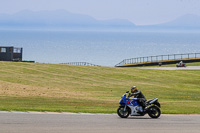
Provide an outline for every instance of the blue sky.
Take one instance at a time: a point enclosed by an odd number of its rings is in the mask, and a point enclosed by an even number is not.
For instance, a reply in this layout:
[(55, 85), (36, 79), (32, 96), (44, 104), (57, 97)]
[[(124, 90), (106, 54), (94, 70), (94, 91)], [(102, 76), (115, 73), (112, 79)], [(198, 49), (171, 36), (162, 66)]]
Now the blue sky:
[(7, 13), (12, 14), (24, 10), (40, 11), (41, 10), (56, 10), (63, 9), (75, 13), (86, 14), (98, 19), (102, 20), (107, 19), (112, 19), (116, 18), (127, 19), (134, 23), (138, 25), (143, 25), (156, 24), (170, 21), (179, 17), (186, 14), (191, 14), (200, 15), (200, 0), (0, 0), (0, 13)]

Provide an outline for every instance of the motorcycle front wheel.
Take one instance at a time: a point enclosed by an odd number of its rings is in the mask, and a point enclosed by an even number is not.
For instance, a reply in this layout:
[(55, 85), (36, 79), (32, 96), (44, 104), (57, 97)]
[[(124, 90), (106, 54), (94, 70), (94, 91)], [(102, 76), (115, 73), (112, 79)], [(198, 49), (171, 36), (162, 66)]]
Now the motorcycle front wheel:
[(117, 110), (117, 114), (122, 118), (127, 118), (129, 116), (129, 112), (127, 108), (126, 109), (124, 112), (124, 107), (119, 107)]
[(155, 106), (151, 106), (153, 107), (150, 107), (148, 111), (148, 115), (152, 118), (158, 118), (160, 116), (161, 112), (159, 108)]

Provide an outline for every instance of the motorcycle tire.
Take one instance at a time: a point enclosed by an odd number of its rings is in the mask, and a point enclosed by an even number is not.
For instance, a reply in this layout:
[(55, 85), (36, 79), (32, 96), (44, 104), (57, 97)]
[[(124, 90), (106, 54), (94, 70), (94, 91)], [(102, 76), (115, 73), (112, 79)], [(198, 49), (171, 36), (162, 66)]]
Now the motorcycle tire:
[(124, 112), (124, 107), (119, 107), (117, 110), (117, 114), (122, 118), (127, 118), (129, 116), (129, 112), (127, 108), (126, 109)]
[(152, 118), (158, 118), (160, 116), (161, 112), (159, 108), (155, 106), (151, 106), (148, 110), (148, 115)]

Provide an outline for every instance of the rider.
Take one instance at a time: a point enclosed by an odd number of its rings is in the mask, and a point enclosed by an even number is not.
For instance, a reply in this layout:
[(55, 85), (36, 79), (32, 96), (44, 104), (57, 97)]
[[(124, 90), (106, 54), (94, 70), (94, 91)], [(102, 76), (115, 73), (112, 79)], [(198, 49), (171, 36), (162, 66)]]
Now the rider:
[(142, 106), (144, 109), (145, 105), (146, 99), (145, 97), (140, 90), (138, 90), (136, 86), (132, 86), (134, 87), (131, 87), (131, 93), (129, 94), (129, 98), (130, 97), (134, 96), (134, 98), (138, 98), (138, 104)]

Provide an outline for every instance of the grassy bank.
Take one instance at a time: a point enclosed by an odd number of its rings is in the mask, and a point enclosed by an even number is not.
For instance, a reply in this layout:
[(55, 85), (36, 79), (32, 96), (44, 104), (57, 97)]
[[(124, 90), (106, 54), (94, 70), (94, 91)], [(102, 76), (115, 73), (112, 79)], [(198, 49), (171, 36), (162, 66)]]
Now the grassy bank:
[(158, 97), (162, 107), (162, 113), (179, 114), (185, 113), (186, 114), (200, 114), (200, 70), (179, 70), (175, 71), (159, 70), (150, 70), (134, 68), (124, 68), (102, 67), (74, 66), (55, 64), (28, 63), (10, 62), (0, 62), (0, 98), (1, 102), (0, 106), (0, 110), (34, 111), (70, 112), (115, 113), (118, 106), (118, 102), (123, 93), (127, 90), (130, 90), (131, 85), (136, 85), (145, 95), (147, 99)]

